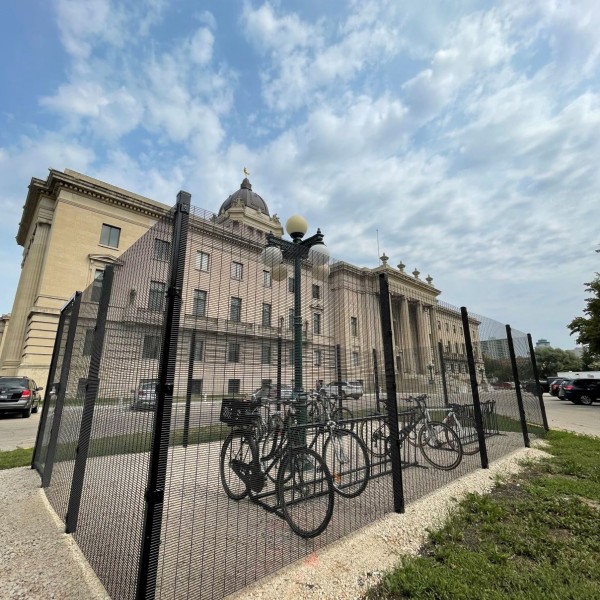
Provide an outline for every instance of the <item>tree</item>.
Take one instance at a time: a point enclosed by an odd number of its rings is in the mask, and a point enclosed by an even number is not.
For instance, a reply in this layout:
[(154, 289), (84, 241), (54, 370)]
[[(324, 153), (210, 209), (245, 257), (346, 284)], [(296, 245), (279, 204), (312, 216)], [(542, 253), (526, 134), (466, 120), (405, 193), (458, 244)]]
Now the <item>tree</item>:
[(573, 351), (549, 347), (535, 348), (536, 361), (540, 379), (555, 375), (560, 371), (578, 371), (582, 369), (583, 365), (581, 358)]
[(571, 335), (577, 334), (577, 343), (587, 345), (589, 354), (595, 357), (600, 357), (600, 273), (596, 273), (595, 279), (591, 282), (585, 284), (587, 292), (591, 292), (593, 296), (586, 299), (586, 308), (582, 311), (586, 316), (576, 317), (568, 326), (571, 331)]

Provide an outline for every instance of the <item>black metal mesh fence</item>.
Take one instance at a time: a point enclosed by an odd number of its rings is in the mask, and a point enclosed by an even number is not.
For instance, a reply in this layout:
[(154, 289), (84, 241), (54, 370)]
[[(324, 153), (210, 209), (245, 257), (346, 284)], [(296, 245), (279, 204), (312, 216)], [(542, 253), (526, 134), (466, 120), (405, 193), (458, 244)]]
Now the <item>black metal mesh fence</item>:
[[(386, 264), (374, 271), (304, 253), (300, 260), (293, 247), (280, 264), (264, 264), (263, 253), (269, 237), (257, 229), (192, 208), (179, 258), (183, 261), (183, 281), (170, 288), (176, 212), (169, 214), (117, 260), (103, 286), (97, 281), (84, 291), (76, 320), (67, 307), (56, 359), (57, 394), (49, 399), (35, 455), (52, 505), (68, 527), (112, 598), (221, 598), (398, 508), (398, 476), (403, 476), (402, 503), (411, 501), (525, 444), (505, 326), (437, 301), (431, 283), (392, 272)], [(520, 332), (513, 334), (519, 381), (533, 377)], [(523, 392), (525, 421), (539, 428), (541, 422), (539, 400)], [(164, 362), (166, 321), (172, 305), (173, 351)], [(159, 416), (165, 418), (164, 459), (156, 459)], [(164, 488), (149, 490), (149, 474), (164, 468)], [(399, 440), (392, 439), (390, 410), (398, 411)], [(399, 447), (400, 467), (392, 478), (394, 447)], [(389, 297), (380, 290), (380, 275), (389, 281)], [(389, 304), (389, 322), (382, 317), (382, 306)], [(383, 352), (388, 333), (392, 350)], [(160, 508), (148, 516), (151, 503)]]

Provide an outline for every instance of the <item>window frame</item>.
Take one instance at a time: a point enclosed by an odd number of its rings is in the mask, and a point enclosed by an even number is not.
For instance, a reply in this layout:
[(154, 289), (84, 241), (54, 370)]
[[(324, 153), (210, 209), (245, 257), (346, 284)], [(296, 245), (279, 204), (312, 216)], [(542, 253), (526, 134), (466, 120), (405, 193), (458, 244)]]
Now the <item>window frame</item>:
[(232, 261), (231, 266), (231, 279), (238, 281), (243, 281), (244, 264), (236, 261)]
[[(151, 312), (162, 312), (165, 308), (166, 283), (154, 280), (151, 280), (148, 295), (147, 309)], [(159, 302), (155, 301), (159, 297)], [(159, 290), (158, 286), (161, 286)]]
[[(207, 291), (200, 289), (194, 289), (193, 299), (192, 304), (192, 315), (198, 317), (206, 317), (207, 305)], [(204, 295), (202, 302), (203, 302), (203, 311), (197, 311), (201, 301), (200, 294)]]
[[(238, 297), (230, 296), (230, 304), (229, 319), (231, 322), (235, 322), (240, 323), (242, 320), (242, 298)], [(237, 314), (238, 315), (233, 311), (237, 310)], [(234, 308), (236, 304), (237, 304), (237, 308)], [(237, 316), (237, 318), (233, 317)]]
[[(210, 268), (210, 254), (199, 249), (196, 254), (196, 259), (195, 266), (196, 270), (203, 272), (209, 272)], [(206, 265), (204, 269), (204, 262), (206, 262)]]
[(153, 258), (160, 261), (164, 262), (168, 262), (170, 258), (171, 252), (171, 241), (163, 240), (159, 238), (155, 238), (153, 248)]
[[(119, 249), (120, 237), (122, 230), (121, 228), (116, 226), (103, 223), (101, 229), (101, 233), (100, 238), (99, 245)], [(111, 238), (116, 230), (117, 234), (116, 245), (111, 244)], [(106, 239), (106, 241), (102, 240)]]

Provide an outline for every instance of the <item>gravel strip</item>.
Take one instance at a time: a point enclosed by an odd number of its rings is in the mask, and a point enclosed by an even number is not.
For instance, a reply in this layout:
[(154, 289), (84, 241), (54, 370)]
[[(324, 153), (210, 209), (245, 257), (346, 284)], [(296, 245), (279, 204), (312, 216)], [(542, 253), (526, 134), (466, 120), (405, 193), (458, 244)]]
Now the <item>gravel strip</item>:
[[(487, 492), (493, 487), (495, 476), (518, 472), (522, 459), (536, 459), (546, 455), (537, 443), (537, 448), (522, 449), (494, 462), (488, 470), (478, 470), (423, 498), (410, 504), (403, 515), (392, 514), (264, 579), (229, 597), (231, 600), (280, 599), (287, 596), (295, 599), (314, 598), (357, 599), (363, 595), (367, 588), (379, 581), (383, 571), (394, 566), (400, 555), (415, 554), (427, 536), (427, 528), (439, 527), (450, 513), (457, 501), (470, 491)], [(55, 514), (40, 487), (40, 478), (36, 472), (26, 467), (0, 471), (0, 600), (111, 600), (70, 535), (64, 534), (64, 525)]]
[(229, 596), (229, 600), (279, 600), (283, 598), (306, 599), (357, 599), (381, 579), (383, 572), (395, 566), (400, 555), (415, 555), (427, 538), (427, 529), (438, 529), (450, 514), (460, 499), (470, 492), (486, 493), (493, 488), (496, 477), (518, 472), (522, 467), (522, 460), (534, 460), (549, 455), (542, 450), (543, 442), (535, 442), (535, 448), (523, 448), (491, 464), (488, 470), (478, 470), (410, 504), (404, 514), (390, 514), (382, 519), (286, 568), (249, 586), (242, 591)]

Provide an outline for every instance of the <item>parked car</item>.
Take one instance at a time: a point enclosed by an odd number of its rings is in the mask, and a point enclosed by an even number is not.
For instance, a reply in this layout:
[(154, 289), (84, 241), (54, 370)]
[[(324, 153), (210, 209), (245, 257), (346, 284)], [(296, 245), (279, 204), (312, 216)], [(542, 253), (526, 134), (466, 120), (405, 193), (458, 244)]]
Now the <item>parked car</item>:
[(493, 389), (498, 390), (514, 389), (514, 383), (510, 382), (498, 382), (492, 384)]
[(38, 386), (34, 380), (25, 376), (2, 376), (0, 379), (0, 411), (19, 411), (23, 418), (29, 418), (32, 412), (37, 414), (41, 401), (41, 396), (39, 392), (44, 389)]
[(156, 389), (157, 381), (141, 381), (137, 389), (133, 391), (133, 396), (131, 406), (131, 410), (139, 410), (148, 409), (153, 410), (156, 406), (157, 398)]
[(575, 404), (589, 405), (596, 401), (600, 401), (600, 380), (596, 379), (574, 379), (572, 380), (566, 380), (561, 384), (559, 392), (559, 397), (563, 399), (568, 400)]
[(521, 384), (524, 391), (536, 395), (538, 394), (538, 389), (537, 382), (534, 380), (527, 380)]
[(556, 378), (551, 381), (549, 388), (550, 392), (550, 394), (554, 396), (558, 396), (559, 394), (559, 389), (561, 384), (568, 380), (565, 378)]
[(291, 386), (286, 384), (281, 384), (281, 392), (278, 397), (276, 384), (264, 384), (252, 393), (252, 400), (275, 400), (279, 399), (283, 400), (287, 400), (291, 399), (293, 390)]
[(363, 394), (363, 388), (361, 383), (357, 381), (334, 381), (320, 388), (319, 392), (337, 396), (341, 393), (342, 398), (349, 396), (358, 400)]

